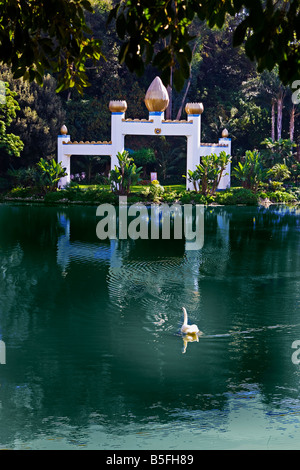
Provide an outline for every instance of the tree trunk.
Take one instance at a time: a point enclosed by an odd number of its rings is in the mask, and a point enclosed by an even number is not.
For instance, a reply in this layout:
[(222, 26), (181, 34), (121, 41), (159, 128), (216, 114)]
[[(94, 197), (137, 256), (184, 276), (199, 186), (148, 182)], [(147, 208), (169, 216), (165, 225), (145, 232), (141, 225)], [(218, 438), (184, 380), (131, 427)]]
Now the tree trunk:
[(172, 89), (173, 73), (173, 69), (171, 66), (170, 81), (170, 85), (167, 86), (167, 89), (169, 97), (169, 104), (166, 110), (166, 119), (172, 120)]
[[(184, 95), (182, 100), (181, 105), (178, 111), (176, 118), (176, 120), (180, 120), (183, 110), (184, 105), (191, 83), (192, 76), (192, 72), (190, 72), (190, 76), (189, 77)], [(193, 47), (192, 53), (192, 57), (193, 56), (196, 49), (197, 43), (196, 41)]]
[(279, 140), (281, 139), (282, 129), (282, 118), (283, 106), (284, 94), (283, 90), (280, 90), (277, 100), (277, 140)]
[(290, 140), (293, 142), (294, 141), (294, 137), (295, 119), (295, 105), (293, 104), (290, 112), (290, 116), (289, 131)]
[(177, 114), (176, 119), (176, 120), (180, 120), (182, 113), (183, 109), (187, 94), (189, 90), (191, 82), (191, 76), (190, 76), (188, 81), (184, 95), (182, 100), (181, 105)]
[(272, 100), (271, 117), (271, 137), (274, 142), (275, 140), (275, 102), (276, 101)]

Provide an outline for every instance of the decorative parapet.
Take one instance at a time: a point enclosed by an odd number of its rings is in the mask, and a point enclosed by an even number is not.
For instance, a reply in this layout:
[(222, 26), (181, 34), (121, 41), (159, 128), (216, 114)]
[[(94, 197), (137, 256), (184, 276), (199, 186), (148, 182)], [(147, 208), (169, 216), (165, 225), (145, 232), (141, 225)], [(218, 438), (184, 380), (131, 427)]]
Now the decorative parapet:
[(129, 118), (127, 119), (122, 119), (122, 122), (133, 122), (148, 123), (153, 123), (153, 122), (152, 118), (151, 120), (143, 119), (133, 119)]
[[(122, 122), (143, 123), (152, 123), (154, 122), (153, 119), (137, 119), (125, 118), (127, 119), (122, 119)], [(169, 124), (167, 123), (174, 124), (180, 123), (178, 124), (193, 124), (193, 120), (188, 121), (186, 120), (164, 120), (164, 118), (161, 122), (165, 124)]]
[(203, 147), (228, 147), (228, 144), (222, 143), (201, 143), (200, 146)]
[(172, 123), (170, 124), (174, 123), (177, 124), (175, 123), (186, 124), (193, 124), (193, 120), (188, 121), (186, 120), (162, 120), (162, 123)]
[(65, 145), (71, 145), (69, 144), (75, 145), (84, 144), (101, 145), (111, 145), (112, 143), (112, 141), (84, 141), (86, 142), (80, 141), (73, 141), (75, 142), (70, 141), (66, 142), (66, 141), (61, 142)]

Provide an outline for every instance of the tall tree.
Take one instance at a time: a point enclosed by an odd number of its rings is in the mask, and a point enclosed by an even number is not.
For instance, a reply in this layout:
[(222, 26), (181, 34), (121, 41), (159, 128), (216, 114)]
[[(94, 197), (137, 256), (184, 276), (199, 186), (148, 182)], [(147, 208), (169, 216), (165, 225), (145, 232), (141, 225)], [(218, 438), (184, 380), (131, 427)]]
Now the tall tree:
[(282, 138), (283, 126), (284, 125), (283, 120), (284, 106), (285, 98), (291, 94), (289, 87), (284, 86), (281, 81), (278, 72), (278, 68), (276, 67), (270, 72), (265, 70), (262, 74), (257, 74), (252, 78), (245, 82), (243, 86), (246, 96), (256, 98), (257, 102), (266, 108), (270, 110), (271, 116), (271, 137), (273, 141), (277, 139), (278, 140)]
[(30, 165), (38, 161), (41, 157), (45, 158), (51, 155), (54, 156), (56, 149), (56, 141), (57, 135), (65, 119), (66, 114), (63, 108), (60, 96), (56, 92), (56, 80), (49, 75), (44, 77), (42, 87), (35, 83), (29, 83), (21, 79), (14, 79), (11, 71), (8, 67), (0, 66), (0, 79), (7, 81), (19, 104), (19, 109), (16, 109), (16, 114), (11, 123), (11, 130), (20, 137), (24, 144), (24, 148), (21, 155), (21, 159), (14, 164), (23, 166)]
[(2, 103), (1, 101), (0, 108), (0, 168), (2, 171), (7, 169), (9, 161), (7, 157), (19, 157), (21, 152), (23, 148), (23, 143), (19, 137), (13, 133), (8, 132), (9, 128), (13, 121), (16, 117), (16, 112), (20, 109), (18, 103), (15, 98), (17, 94), (10, 90), (9, 85), (6, 81), (5, 84), (5, 98)]

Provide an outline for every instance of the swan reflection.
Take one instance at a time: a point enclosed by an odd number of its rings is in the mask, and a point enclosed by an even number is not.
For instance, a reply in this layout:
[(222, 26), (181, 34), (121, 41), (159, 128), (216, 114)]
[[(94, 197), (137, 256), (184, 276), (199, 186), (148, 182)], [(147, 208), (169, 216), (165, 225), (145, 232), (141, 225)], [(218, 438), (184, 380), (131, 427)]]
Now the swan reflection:
[[(182, 336), (183, 340), (183, 347), (182, 352), (183, 354), (187, 352), (186, 351), (188, 343), (193, 342), (199, 342), (199, 334), (195, 333), (191, 333), (193, 334), (185, 334)], [(202, 334), (201, 332), (200, 334)]]

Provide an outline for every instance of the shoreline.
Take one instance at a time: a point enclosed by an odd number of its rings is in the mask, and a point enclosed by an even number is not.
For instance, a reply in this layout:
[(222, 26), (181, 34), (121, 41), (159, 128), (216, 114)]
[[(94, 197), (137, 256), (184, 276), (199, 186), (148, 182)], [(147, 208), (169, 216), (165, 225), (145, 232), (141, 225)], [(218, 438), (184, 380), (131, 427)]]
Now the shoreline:
[[(56, 201), (45, 201), (44, 197), (39, 198), (29, 197), (23, 197), (25, 198), (17, 197), (4, 197), (0, 199), (0, 204), (5, 203), (26, 203), (43, 204), (46, 206), (75, 205), (90, 206), (98, 206), (104, 203), (103, 201), (73, 201), (66, 198), (63, 198)], [(286, 202), (274, 202), (267, 199), (263, 200), (259, 199), (257, 204), (236, 203), (237, 204), (221, 204), (216, 202), (204, 203), (199, 203), (202, 205), (210, 207), (225, 207), (230, 205), (239, 207), (252, 206), (252, 207), (259, 206), (269, 207), (271, 205), (287, 205), (296, 206), (300, 204), (300, 201)], [(166, 204), (170, 205), (174, 204), (185, 205), (180, 200), (171, 202), (171, 203), (163, 201), (137, 201), (131, 202), (129, 197), (128, 205), (141, 204), (147, 207), (151, 206), (153, 204), (161, 205)], [(200, 205), (196, 202), (190, 200), (189, 204), (196, 205)], [(118, 204), (110, 201), (110, 205), (117, 206)]]

